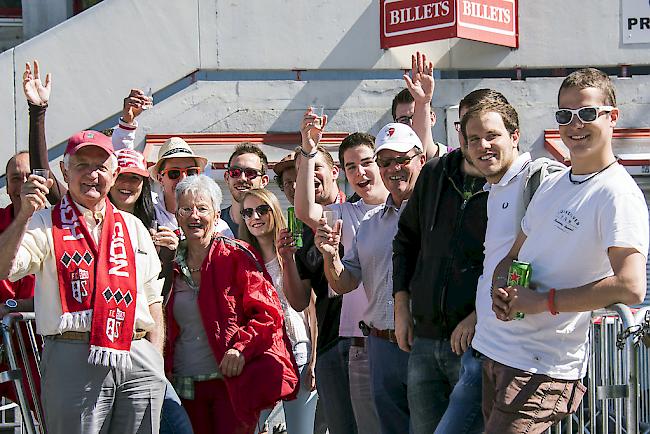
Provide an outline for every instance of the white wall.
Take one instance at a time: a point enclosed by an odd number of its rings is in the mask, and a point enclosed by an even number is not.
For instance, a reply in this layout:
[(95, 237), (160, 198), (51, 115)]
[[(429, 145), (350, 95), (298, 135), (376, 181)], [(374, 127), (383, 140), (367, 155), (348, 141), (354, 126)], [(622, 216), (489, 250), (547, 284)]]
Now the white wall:
[[(520, 49), (514, 50), (471, 41), (451, 40), (385, 50), (379, 48), (379, 1), (371, 0), (305, 2), (301, 0), (262, 0), (242, 1), (196, 0), (110, 0), (100, 4), (5, 53), (0, 54), (0, 163), (16, 150), (27, 147), (27, 107), (20, 87), (24, 62), (38, 57), (45, 71), (54, 73), (54, 88), (47, 119), (48, 144), (56, 145), (78, 130), (88, 128), (120, 112), (123, 97), (131, 86), (148, 86), (157, 91), (198, 70), (254, 71), (303, 69), (340, 70), (400, 69), (410, 65), (410, 54), (417, 49), (427, 52), (439, 69), (538, 67), (560, 67), (584, 65), (649, 64), (648, 44), (623, 47), (620, 42), (620, 0), (595, 0), (585, 1), (547, 0), (542, 2), (520, 1)], [(195, 84), (166, 100), (142, 120), (149, 132), (166, 132), (295, 130), (295, 120), (304, 107), (318, 96), (333, 113), (331, 129), (376, 131), (385, 120), (392, 95), (402, 86), (398, 80), (362, 81), (281, 82), (208, 82)], [(529, 143), (539, 144), (539, 125), (553, 126), (538, 110), (549, 110), (553, 103), (558, 80), (547, 86), (532, 79), (522, 83), (507, 80), (453, 81), (438, 85), (435, 104), (439, 117), (466, 92), (480, 85), (503, 89), (526, 109), (525, 125), (533, 127)], [(635, 78), (623, 85), (622, 103), (630, 105), (630, 126), (647, 125), (648, 86), (644, 78)], [(447, 136), (441, 120), (436, 128), (436, 136), (443, 140)]]

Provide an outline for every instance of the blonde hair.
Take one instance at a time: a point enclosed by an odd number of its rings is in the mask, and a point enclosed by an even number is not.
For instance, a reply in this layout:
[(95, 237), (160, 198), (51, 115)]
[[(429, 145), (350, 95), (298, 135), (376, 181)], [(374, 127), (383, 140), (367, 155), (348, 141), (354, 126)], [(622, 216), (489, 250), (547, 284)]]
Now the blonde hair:
[[(247, 197), (255, 197), (271, 208), (270, 212), (271, 216), (270, 227), (273, 232), (273, 242), (275, 247), (275, 242), (278, 238), (281, 230), (287, 227), (287, 223), (279, 202), (277, 198), (270, 190), (264, 189), (252, 189), (245, 192), (240, 203), (242, 204), (242, 210), (243, 208), (243, 203)], [(251, 234), (247, 226), (245, 220), (239, 225), (238, 238), (252, 245), (257, 250), (261, 253), (260, 244), (256, 237)], [(282, 267), (281, 258), (278, 257), (278, 261)]]

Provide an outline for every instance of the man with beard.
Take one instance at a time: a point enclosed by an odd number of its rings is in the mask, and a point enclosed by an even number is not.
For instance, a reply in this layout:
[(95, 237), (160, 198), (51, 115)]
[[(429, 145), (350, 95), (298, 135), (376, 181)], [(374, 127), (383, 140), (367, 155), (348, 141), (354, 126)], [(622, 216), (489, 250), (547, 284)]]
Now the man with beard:
[(229, 159), (227, 169), (224, 174), (224, 178), (233, 199), (231, 205), (221, 210), (221, 219), (226, 222), (236, 238), (238, 237), (239, 225), (242, 221), (241, 210), (241, 200), (245, 192), (254, 188), (263, 188), (269, 183), (269, 177), (266, 173), (268, 166), (268, 161), (267, 157), (259, 147), (251, 143), (241, 143), (237, 147)]
[[(423, 168), (410, 200), (401, 216), (393, 247), (393, 292), (395, 299), (395, 332), (400, 348), (410, 353), (408, 364), (408, 399), (413, 431), (417, 433), (447, 432), (464, 433), (481, 432), (483, 423), (480, 412), (481, 392), (481, 363), (468, 349), (476, 321), (474, 306), (477, 280), (482, 271), (483, 245), (487, 221), (486, 207), (487, 193), (483, 191), (484, 180), (481, 173), (468, 161), (462, 148), (428, 162)], [(504, 99), (502, 95), (482, 88), (469, 94), (460, 103), (460, 115), (475, 105), (493, 99)], [(459, 137), (462, 146), (465, 139)]]

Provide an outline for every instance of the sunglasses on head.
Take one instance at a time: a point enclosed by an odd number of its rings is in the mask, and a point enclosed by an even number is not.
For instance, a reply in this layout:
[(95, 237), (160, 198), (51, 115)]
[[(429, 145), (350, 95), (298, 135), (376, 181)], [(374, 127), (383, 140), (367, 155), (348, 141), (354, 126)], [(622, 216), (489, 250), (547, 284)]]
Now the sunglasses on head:
[(588, 106), (586, 107), (582, 107), (578, 109), (560, 109), (555, 112), (555, 116), (556, 120), (559, 125), (567, 125), (571, 123), (575, 114), (582, 123), (592, 123), (603, 113), (608, 113), (615, 109), (613, 106)]
[(168, 178), (172, 180), (178, 179), (183, 173), (187, 176), (195, 176), (201, 174), (201, 167), (189, 167), (187, 168), (169, 168), (161, 171), (161, 175), (167, 175)]
[(263, 175), (262, 171), (252, 168), (248, 168), (232, 167), (227, 170), (227, 172), (231, 178), (240, 178), (243, 173), (247, 180), (251, 180)]
[(260, 205), (255, 208), (245, 208), (240, 211), (241, 214), (244, 219), (249, 219), (253, 217), (254, 213), (261, 217), (267, 214), (271, 211), (271, 207), (270, 206), (266, 204), (261, 204), (263, 205)]
[(377, 157), (375, 160), (378, 166), (382, 168), (386, 168), (391, 166), (394, 164), (402, 166), (409, 164), (411, 160), (417, 156), (416, 154), (411, 156), (400, 156), (392, 158), (383, 158)]

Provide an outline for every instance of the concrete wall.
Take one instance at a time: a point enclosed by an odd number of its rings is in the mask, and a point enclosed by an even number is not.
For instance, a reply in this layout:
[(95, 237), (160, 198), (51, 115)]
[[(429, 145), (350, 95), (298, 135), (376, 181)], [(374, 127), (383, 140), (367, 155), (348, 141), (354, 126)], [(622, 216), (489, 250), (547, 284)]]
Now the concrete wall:
[(22, 0), (22, 10), (24, 35), (25, 39), (31, 38), (67, 20), (72, 14), (72, 0), (49, 0), (45, 1), (39, 0)]
[[(238, 132), (294, 130), (303, 108), (318, 97), (333, 115), (330, 128), (344, 131), (365, 130), (376, 131), (388, 119), (386, 115), (391, 98), (403, 84), (398, 80), (327, 80), (306, 82), (271, 80), (269, 74), (297, 69), (345, 71), (396, 70), (410, 66), (410, 55), (416, 48), (429, 54), (439, 69), (486, 69), (522, 67), (566, 67), (593, 64), (602, 66), (619, 64), (644, 65), (649, 62), (648, 45), (622, 46), (620, 42), (620, 0), (591, 0), (587, 9), (584, 1), (546, 0), (542, 2), (520, 0), (520, 49), (514, 50), (471, 41), (451, 40), (385, 50), (379, 48), (379, 1), (372, 0), (305, 2), (301, 0), (231, 1), (207, 0), (108, 0), (0, 55), (0, 164), (15, 150), (27, 147), (27, 110), (20, 86), (24, 62), (38, 57), (45, 71), (52, 72), (54, 88), (47, 120), (48, 144), (56, 145), (78, 130), (89, 128), (117, 114), (129, 87), (150, 87), (156, 92), (196, 71), (233, 71), (234, 81), (198, 82), (176, 93), (142, 117), (143, 124), (149, 132), (180, 132), (221, 131)], [(534, 147), (539, 145), (541, 126), (552, 127), (551, 109), (559, 80), (528, 80), (522, 83), (503, 80), (448, 81), (439, 83), (434, 104), (439, 117), (435, 137), (445, 142), (444, 110), (473, 88), (488, 86), (504, 90), (524, 112), (525, 140)], [(622, 84), (622, 103), (630, 106), (630, 126), (647, 126), (647, 79), (636, 77)], [(257, 73), (260, 81), (237, 81), (240, 74)]]

